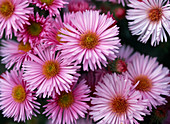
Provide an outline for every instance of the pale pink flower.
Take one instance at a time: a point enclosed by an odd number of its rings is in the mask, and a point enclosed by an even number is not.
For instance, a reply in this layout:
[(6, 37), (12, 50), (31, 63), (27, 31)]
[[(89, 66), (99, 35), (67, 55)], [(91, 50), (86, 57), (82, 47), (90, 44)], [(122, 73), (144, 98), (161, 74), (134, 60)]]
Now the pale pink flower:
[(18, 32), (17, 33), (17, 40), (19, 41), (23, 41), (24, 43), (28, 42), (32, 45), (30, 46), (35, 46), (39, 44), (43, 41), (43, 39), (52, 23), (52, 19), (49, 18), (51, 17), (47, 17), (46, 19), (42, 16), (40, 16), (37, 12), (35, 17), (33, 14), (30, 14), (29, 17), (29, 24), (24, 24), (24, 29)]
[(89, 110), (89, 105), (85, 102), (89, 102), (90, 101), (90, 97), (89, 99), (88, 95), (90, 92), (89, 88), (88, 87), (85, 83), (87, 81), (83, 80), (78, 84), (74, 83), (74, 84), (71, 88), (71, 92), (70, 90), (67, 94), (65, 91), (60, 94), (61, 95), (56, 94), (56, 96), (52, 99), (47, 101), (50, 102), (46, 105), (43, 107), (46, 107), (45, 112), (44, 110), (43, 114), (48, 113), (45, 115), (50, 116), (47, 118), (52, 119), (52, 123), (57, 124), (69, 124), (76, 123), (76, 121), (79, 117), (85, 118), (85, 113), (86, 115), (88, 108)]
[(130, 80), (128, 80), (126, 76), (119, 76), (114, 73), (115, 74), (106, 74), (103, 79), (103, 83), (99, 82), (97, 86), (96, 87), (96, 91), (94, 94), (97, 96), (91, 99), (93, 100), (91, 101), (92, 105), (90, 114), (96, 123), (97, 120), (99, 124), (122, 124), (137, 123), (137, 120), (143, 121), (143, 119), (142, 115), (150, 114), (148, 113), (150, 112), (146, 109), (147, 107), (147, 100), (139, 100), (140, 96), (139, 92), (134, 92)]
[(20, 43), (13, 40), (2, 40), (1, 43), (2, 46), (0, 48), (0, 55), (4, 58), (1, 61), (1, 62), (6, 65), (4, 66), (8, 69), (10, 69), (14, 64), (14, 68), (15, 66), (17, 70), (20, 68), (24, 61), (32, 59), (28, 56), (28, 52), (32, 53), (33, 51), (33, 49), (29, 43), (28, 41), (25, 45), (23, 42), (20, 42)]
[(110, 27), (115, 21), (110, 17), (111, 18), (106, 17), (108, 16), (103, 14), (101, 15), (100, 16), (99, 11), (95, 11), (89, 10), (91, 11), (87, 11), (75, 13), (75, 18), (72, 18), (71, 21), (74, 26), (74, 27), (68, 24), (64, 24), (65, 28), (60, 29), (61, 34), (57, 36), (61, 37), (61, 41), (67, 42), (68, 43), (63, 43), (60, 48), (63, 56), (67, 59), (67, 61), (71, 62), (75, 61), (75, 65), (78, 64), (82, 63), (83, 65), (83, 71), (87, 70), (88, 72), (89, 68), (90, 66), (90, 70), (94, 70), (97, 69), (97, 65), (101, 70), (102, 65), (106, 66), (107, 62), (107, 58), (114, 60), (116, 57), (115, 53), (119, 51), (118, 50), (120, 46), (120, 41), (118, 37), (117, 38), (118, 32), (118, 28), (116, 25), (112, 27)]
[(12, 34), (13, 32), (15, 36), (17, 31), (18, 30), (22, 30), (23, 26), (23, 24), (28, 24), (28, 14), (32, 13), (33, 9), (33, 8), (30, 7), (28, 8), (29, 5), (28, 0), (0, 0), (0, 38), (2, 38), (5, 30), (5, 37), (9, 39), (10, 38), (12, 38)]
[[(149, 39), (150, 37), (151, 39), (151, 45), (154, 46), (159, 45), (159, 42), (167, 42), (167, 37), (170, 36), (170, 6), (168, 1), (164, 0), (143, 0), (143, 2), (142, 2), (135, 0), (130, 0), (130, 4), (127, 5), (132, 8), (130, 9), (128, 9), (126, 18), (129, 20), (129, 28), (131, 31), (133, 36), (134, 35), (139, 35), (138, 41), (139, 39), (140, 41), (141, 42), (146, 43)], [(166, 34), (167, 31), (167, 36)]]
[(22, 121), (29, 120), (32, 118), (32, 115), (36, 116), (35, 112), (39, 113), (38, 109), (40, 104), (37, 102), (36, 103), (37, 98), (35, 97), (34, 92), (30, 91), (26, 85), (27, 82), (22, 79), (23, 72), (22, 71), (12, 70), (10, 72), (6, 72), (0, 76), (4, 77), (2, 78), (0, 78), (0, 110), (4, 111), (1, 113), (5, 116), (3, 117), (12, 117), (15, 119), (13, 120), (18, 122)]
[(67, 61), (64, 61), (62, 56), (58, 53), (55, 56), (55, 51), (51, 51), (51, 48), (47, 48), (45, 49), (41, 47), (36, 47), (38, 48), (34, 48), (35, 52), (39, 55), (38, 56), (32, 55), (34, 54), (29, 54), (33, 61), (25, 61), (23, 65), (24, 71), (25, 72), (23, 76), (26, 81), (28, 82), (27, 85), (28, 85), (30, 90), (38, 89), (37, 90), (36, 92), (38, 96), (39, 95), (43, 94), (43, 97), (46, 97), (48, 94), (48, 97), (52, 95), (52, 97), (56, 93), (60, 94), (61, 91), (66, 91), (67, 93), (70, 89), (70, 85), (72, 85), (72, 81), (73, 82), (77, 81), (79, 75), (76, 71), (81, 67), (77, 66), (69, 65)]
[(58, 9), (64, 8), (64, 5), (69, 3), (65, 1), (67, 0), (32, 0), (32, 3), (39, 7), (39, 8), (44, 9), (49, 11), (50, 16), (57, 15), (57, 16), (61, 14), (60, 13)]
[(170, 77), (168, 77), (169, 71), (169, 69), (165, 67), (164, 68), (162, 64), (160, 65), (159, 65), (155, 58), (154, 58), (147, 56), (142, 55), (138, 55), (132, 62), (128, 64), (128, 78), (132, 81), (132, 85), (136, 86), (135, 89), (135, 90), (140, 92), (141, 98), (142, 99), (148, 99), (149, 104), (148, 105), (150, 109), (151, 109), (153, 105), (156, 109), (156, 106), (164, 104), (167, 102), (165, 98), (160, 95), (165, 95), (169, 96), (170, 94), (170, 90), (169, 85), (170, 87), (169, 81), (170, 83)]

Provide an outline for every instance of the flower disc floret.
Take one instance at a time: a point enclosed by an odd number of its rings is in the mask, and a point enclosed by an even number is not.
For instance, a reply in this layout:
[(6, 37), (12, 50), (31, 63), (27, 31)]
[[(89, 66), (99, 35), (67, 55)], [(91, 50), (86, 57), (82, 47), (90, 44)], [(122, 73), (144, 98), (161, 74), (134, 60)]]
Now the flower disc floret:
[(52, 4), (54, 0), (39, 0), (43, 3), (46, 3), (46, 5), (51, 5)]
[(23, 50), (21, 51), (27, 52), (31, 50), (31, 46), (29, 42), (26, 42), (25, 44), (21, 41), (18, 45), (18, 50)]
[(134, 79), (133, 84), (134, 85), (138, 82), (139, 82), (137, 86), (134, 88), (137, 90), (147, 92), (145, 91), (150, 91), (152, 87), (152, 82), (151, 81), (147, 76), (143, 75), (140, 75), (138, 76)]
[(126, 113), (128, 109), (128, 103), (126, 99), (121, 96), (118, 96), (114, 98), (113, 99), (111, 104), (112, 108), (113, 112), (114, 112), (120, 116), (122, 114)]
[(89, 32), (88, 33), (82, 34), (81, 38), (79, 39), (81, 39), (80, 42), (81, 47), (87, 49), (92, 49), (96, 47), (97, 44), (98, 46), (98, 36), (95, 34), (97, 33)]
[(24, 89), (22, 85), (18, 85), (14, 87), (12, 91), (12, 95), (14, 100), (19, 103), (23, 102), (25, 100), (26, 94)]
[(4, 16), (5, 18), (9, 18), (13, 13), (14, 9), (14, 6), (10, 1), (6, 0), (7, 1), (3, 1), (0, 5), (0, 14)]
[(48, 79), (55, 76), (59, 73), (60, 67), (58, 62), (56, 61), (46, 61), (44, 64), (42, 70), (43, 68), (43, 73)]
[(62, 108), (67, 108), (71, 106), (74, 101), (74, 98), (72, 92), (66, 93), (68, 92), (61, 92), (61, 93), (58, 97), (58, 102), (57, 100), (58, 105)]
[(148, 14), (150, 20), (154, 22), (158, 22), (162, 17), (162, 9), (160, 8), (153, 8), (155, 9), (151, 9)]
[(31, 25), (28, 26), (28, 33), (33, 36), (39, 36), (40, 32), (41, 34), (42, 28), (41, 24), (34, 22), (32, 22)]

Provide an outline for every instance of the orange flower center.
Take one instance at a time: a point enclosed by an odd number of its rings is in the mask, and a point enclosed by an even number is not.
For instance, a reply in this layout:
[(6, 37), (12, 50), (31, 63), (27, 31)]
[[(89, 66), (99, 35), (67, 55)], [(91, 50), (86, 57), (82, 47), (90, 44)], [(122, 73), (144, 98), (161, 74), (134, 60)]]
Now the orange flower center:
[(96, 33), (89, 32), (87, 33), (82, 35), (81, 37), (80, 44), (82, 48), (88, 49), (92, 49), (96, 47), (97, 44), (98, 46), (98, 35), (97, 37)]
[(46, 5), (51, 5), (52, 4), (54, 0), (39, 0), (43, 3), (46, 3)]
[(0, 4), (0, 14), (5, 17), (8, 18), (13, 14), (14, 10), (14, 5), (8, 0), (5, 1)]
[(26, 42), (25, 44), (22, 42), (20, 42), (18, 46), (18, 50), (22, 50), (22, 51), (27, 52), (32, 49), (31, 48), (31, 47), (29, 42)]
[(67, 93), (63, 91), (62, 90), (61, 95), (58, 96), (58, 98), (57, 102), (59, 106), (63, 108), (67, 108), (71, 106), (71, 105), (74, 101), (74, 98), (72, 92)]
[(150, 91), (152, 87), (152, 83), (150, 79), (146, 76), (145, 75), (142, 75), (138, 76), (134, 79), (133, 84), (134, 86), (139, 80), (139, 83), (136, 87), (135, 89), (141, 91)]
[(40, 34), (42, 30), (42, 26), (38, 23), (34, 22), (32, 22), (31, 25), (28, 26), (28, 33), (33, 36), (39, 36), (39, 34)]
[(56, 61), (46, 61), (44, 65), (43, 66), (42, 73), (43, 71), (43, 74), (47, 77), (45, 78), (49, 78), (48, 79), (57, 75), (58, 74), (60, 70), (60, 66), (58, 62)]
[(26, 93), (25, 90), (22, 85), (19, 85), (15, 86), (12, 90), (12, 96), (15, 101), (20, 103), (24, 101), (26, 97)]
[(123, 114), (123, 113), (127, 112), (128, 107), (128, 103), (127, 100), (120, 96), (115, 97), (112, 101), (111, 105), (113, 112), (114, 112), (119, 115)]
[(155, 9), (151, 9), (149, 12), (149, 19), (154, 22), (158, 22), (162, 17), (162, 9), (158, 8), (153, 8)]

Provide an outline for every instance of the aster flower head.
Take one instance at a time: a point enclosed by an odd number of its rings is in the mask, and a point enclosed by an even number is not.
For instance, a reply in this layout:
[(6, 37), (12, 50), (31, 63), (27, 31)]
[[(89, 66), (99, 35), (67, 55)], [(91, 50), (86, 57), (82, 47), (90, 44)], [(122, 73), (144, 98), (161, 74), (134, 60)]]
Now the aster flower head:
[(35, 4), (37, 4), (35, 5), (42, 9), (48, 10), (50, 15), (50, 16), (57, 15), (57, 17), (60, 13), (58, 9), (64, 8), (64, 5), (69, 3), (65, 1), (67, 0), (32, 0), (32, 3)]
[(117, 38), (118, 32), (118, 28), (116, 25), (110, 28), (111, 25), (115, 22), (112, 18), (108, 18), (107, 15), (102, 14), (101, 16), (98, 11), (88, 10), (87, 11), (75, 13), (75, 18), (72, 18), (71, 21), (74, 26), (74, 27), (68, 24), (64, 24), (65, 28), (66, 29), (61, 29), (60, 32), (63, 33), (57, 36), (61, 37), (61, 41), (69, 41), (69, 42), (62, 44), (60, 48), (63, 56), (69, 60), (67, 61), (73, 62), (74, 60), (76, 65), (82, 63), (83, 65), (83, 70), (87, 70), (88, 72), (90, 66), (90, 70), (94, 70), (97, 69), (97, 65), (100, 69), (101, 67), (101, 62), (105, 67), (107, 63), (107, 58), (114, 60), (116, 57), (115, 53), (119, 51), (118, 50), (120, 46), (120, 41), (118, 37)]
[(25, 61), (23, 65), (23, 67), (25, 72), (23, 76), (26, 81), (28, 81), (28, 85), (31, 90), (37, 89), (37, 95), (39, 95), (43, 94), (43, 97), (46, 97), (48, 94), (48, 97), (52, 95), (52, 97), (56, 93), (60, 94), (61, 91), (66, 91), (67, 93), (70, 89), (70, 85), (72, 85), (72, 81), (73, 82), (77, 81), (79, 75), (76, 71), (81, 67), (77, 66), (70, 65), (65, 61), (63, 61), (63, 57), (58, 53), (59, 54), (55, 55), (55, 51), (52, 51), (50, 47), (46, 48), (46, 49), (40, 46), (36, 47), (38, 48), (34, 48), (36, 53), (39, 54), (36, 56), (30, 53), (29, 55), (32, 59), (34, 61)]
[(17, 31), (17, 30), (21, 30), (23, 28), (23, 24), (28, 23), (28, 14), (32, 13), (33, 8), (28, 8), (29, 4), (27, 0), (16, 0), (18, 1), (14, 0), (0, 0), (0, 37), (1, 39), (5, 31), (5, 37), (9, 39), (10, 38), (12, 38), (12, 34), (13, 32), (15, 36)]
[(119, 53), (116, 53), (117, 57), (116, 59), (111, 61), (109, 60), (107, 67), (110, 72), (113, 72), (120, 73), (120, 74), (127, 71), (127, 67), (128, 63), (129, 63), (140, 53), (136, 52), (134, 54), (134, 50), (133, 48), (129, 46), (124, 45), (120, 48)]
[(96, 87), (96, 91), (94, 94), (97, 96), (91, 99), (93, 100), (91, 101), (92, 105), (90, 114), (95, 122), (98, 121), (98, 123), (111, 124), (119, 124), (126, 123), (124, 124), (133, 123), (137, 123), (137, 119), (138, 120), (142, 121), (143, 119), (142, 115), (146, 115), (150, 112), (146, 109), (147, 105), (147, 100), (139, 100), (140, 97), (139, 92), (134, 92), (130, 80), (128, 80), (127, 76), (122, 76), (118, 75), (114, 74), (106, 74), (103, 79), (103, 83), (99, 82), (97, 86)]
[(35, 46), (43, 41), (43, 39), (48, 30), (48, 29), (51, 25), (52, 23), (52, 19), (50, 19), (50, 17), (45, 18), (42, 16), (40, 16), (37, 12), (35, 16), (33, 15), (35, 14), (30, 14), (29, 17), (29, 24), (25, 24), (24, 27), (24, 29), (18, 32), (17, 33), (17, 40), (19, 41), (23, 41), (24, 43), (28, 42), (32, 45), (30, 46)]
[(39, 113), (38, 109), (40, 104), (37, 102), (36, 101), (37, 98), (35, 97), (34, 92), (30, 91), (26, 85), (27, 82), (22, 79), (23, 71), (12, 70), (9, 72), (7, 72), (1, 75), (4, 78), (0, 78), (0, 86), (1, 84), (0, 91), (0, 110), (4, 111), (1, 113), (5, 116), (3, 117), (12, 117), (15, 119), (13, 120), (19, 122), (21, 121), (30, 120), (32, 116), (32, 115), (36, 116), (35, 112)]
[(29, 43), (28, 41), (25, 45), (23, 42), (20, 42), (20, 43), (13, 40), (2, 40), (1, 43), (2, 46), (0, 48), (0, 55), (4, 58), (0, 61), (4, 64), (7, 64), (4, 66), (8, 69), (9, 69), (14, 65), (16, 66), (14, 66), (18, 71), (19, 69), (23, 63), (24, 61), (32, 59), (28, 56), (29, 51), (31, 54), (33, 51), (33, 49)]
[(45, 112), (44, 110), (43, 114), (47, 113), (47, 117), (49, 115), (48, 119), (52, 119), (52, 123), (59, 124), (63, 124), (67, 123), (68, 124), (72, 123), (76, 123), (76, 121), (79, 117), (85, 118), (85, 114), (87, 113), (87, 109), (89, 109), (89, 107), (87, 103), (85, 102), (90, 101), (90, 98), (88, 96), (88, 95), (90, 92), (89, 88), (88, 87), (85, 83), (87, 81), (83, 80), (78, 84), (74, 83), (75, 84), (71, 87), (71, 91), (68, 92), (68, 93), (64, 91), (59, 95), (57, 93), (56, 96), (52, 99), (47, 101), (50, 102), (46, 105), (43, 107), (46, 107)]
[(138, 55), (132, 62), (128, 64), (128, 78), (132, 81), (132, 85), (135, 86), (135, 90), (140, 92), (141, 98), (144, 99), (148, 99), (148, 105), (150, 109), (151, 109), (153, 105), (156, 109), (156, 106), (161, 105), (166, 103), (166, 99), (160, 95), (162, 95), (169, 96), (170, 91), (169, 87), (170, 77), (168, 77), (169, 71), (169, 69), (165, 67), (164, 68), (162, 64), (160, 65), (159, 65), (155, 58), (154, 58), (147, 56), (142, 55)]
[[(131, 31), (133, 36), (134, 35), (140, 35), (138, 39), (141, 42), (146, 43), (151, 37), (151, 45), (154, 46), (159, 45), (159, 42), (163, 42), (163, 41), (167, 42), (167, 36), (168, 34), (170, 37), (170, 6), (168, 1), (160, 0), (143, 0), (142, 2), (138, 1), (130, 0), (130, 4), (127, 5), (133, 9), (131, 9), (127, 10), (127, 14), (126, 18), (129, 20), (129, 28)], [(166, 33), (167, 31), (167, 34)]]

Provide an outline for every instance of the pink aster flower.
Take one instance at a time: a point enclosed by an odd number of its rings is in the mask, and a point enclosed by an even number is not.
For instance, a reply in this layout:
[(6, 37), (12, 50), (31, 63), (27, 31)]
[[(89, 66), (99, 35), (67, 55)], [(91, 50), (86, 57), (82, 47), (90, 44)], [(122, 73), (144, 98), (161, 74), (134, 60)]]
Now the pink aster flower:
[(48, 97), (55, 94), (56, 93), (60, 94), (60, 91), (64, 91), (68, 92), (70, 89), (70, 85), (72, 85), (72, 81), (73, 82), (77, 81), (79, 74), (76, 72), (79, 67), (79, 66), (68, 65), (68, 62), (63, 60), (63, 58), (59, 53), (56, 55), (55, 56), (55, 51), (51, 51), (51, 48), (46, 48), (46, 49), (39, 47), (35, 48), (34, 49), (38, 55), (38, 57), (32, 54), (29, 54), (29, 56), (34, 60), (32, 61), (25, 61), (23, 65), (25, 72), (23, 76), (26, 81), (28, 82), (29, 88), (31, 90), (37, 89), (37, 95), (43, 94), (43, 97), (47, 97), (45, 96), (48, 95)]
[(120, 74), (127, 71), (127, 67), (128, 63), (130, 63), (134, 58), (135, 60), (135, 57), (140, 53), (136, 52), (134, 54), (134, 50), (133, 48), (129, 46), (124, 45), (120, 48), (119, 53), (116, 53), (117, 57), (114, 61), (109, 61), (107, 67), (110, 72), (113, 72), (120, 73)]
[(1, 75), (4, 78), (0, 78), (0, 110), (4, 111), (1, 113), (5, 116), (3, 117), (13, 117), (14, 119), (14, 121), (18, 121), (18, 122), (22, 121), (29, 120), (31, 119), (32, 115), (36, 116), (35, 112), (39, 113), (40, 112), (36, 109), (39, 109), (39, 103), (35, 101), (37, 99), (32, 91), (28, 90), (27, 86), (26, 85), (27, 82), (22, 79), (23, 72), (21, 71), (12, 70), (9, 72), (7, 72)]
[(5, 37), (9, 39), (10, 38), (12, 38), (12, 34), (13, 32), (15, 36), (17, 31), (17, 30), (21, 30), (23, 28), (23, 24), (28, 23), (28, 15), (26, 15), (32, 13), (33, 9), (34, 8), (28, 8), (29, 4), (27, 0), (16, 0), (18, 1), (14, 0), (0, 0), (0, 37), (1, 39), (5, 30)]
[(169, 72), (168, 68), (164, 67), (162, 66), (164, 65), (159, 65), (155, 58), (150, 58), (152, 57), (142, 55), (138, 55), (132, 62), (128, 64), (128, 76), (131, 81), (132, 81), (132, 85), (136, 86), (134, 90), (139, 91), (142, 99), (148, 99), (150, 110), (152, 107), (152, 105), (156, 108), (157, 105), (161, 105), (166, 103), (166, 99), (160, 95), (165, 95), (169, 96), (170, 94), (169, 95), (170, 87), (169, 89), (170, 84), (168, 84), (170, 81), (170, 77), (168, 77)]
[(24, 29), (18, 32), (17, 35), (17, 40), (19, 41), (23, 41), (24, 43), (28, 42), (32, 45), (30, 46), (35, 46), (40, 43), (41, 43), (43, 38), (47, 32), (48, 29), (51, 25), (52, 21), (53, 20), (48, 17), (46, 19), (42, 16), (39, 16), (39, 15), (37, 12), (35, 18), (33, 14), (30, 14), (29, 17), (29, 24), (25, 24), (24, 27)]
[(35, 4), (37, 4), (35, 5), (42, 9), (48, 10), (50, 15), (51, 16), (55, 15), (59, 15), (60, 13), (58, 9), (64, 8), (64, 4), (68, 4), (69, 3), (65, 1), (67, 0), (32, 0), (32, 3)]
[(138, 39), (139, 40), (144, 43), (146, 43), (149, 39), (151, 36), (151, 45), (154, 46), (159, 45), (160, 40), (162, 43), (163, 41), (167, 42), (167, 40), (166, 31), (169, 36), (170, 36), (170, 6), (168, 1), (160, 0), (143, 0), (143, 2), (138, 1), (130, 0), (130, 4), (127, 5), (133, 9), (131, 9), (127, 10), (127, 15), (126, 17), (129, 21), (129, 28), (131, 31), (133, 36), (134, 35), (140, 35)]
[(64, 24), (65, 28), (60, 30), (61, 34), (57, 36), (61, 37), (60, 41), (64, 41), (68, 43), (64, 43), (61, 47), (62, 51), (61, 51), (63, 56), (68, 59), (69, 63), (75, 61), (75, 64), (79, 64), (82, 63), (83, 65), (83, 70), (89, 70), (88, 65), (92, 71), (93, 70), (97, 69), (97, 65), (100, 69), (102, 67), (101, 62), (105, 67), (107, 63), (107, 58), (114, 60), (116, 57), (115, 53), (119, 51), (118, 50), (120, 46), (120, 41), (118, 37), (117, 38), (118, 32), (118, 28), (116, 25), (112, 27), (110, 27), (115, 21), (110, 17), (111, 18), (106, 17), (108, 16), (103, 14), (101, 15), (100, 16), (99, 11), (94, 11), (90, 10), (91, 11), (87, 11), (75, 13), (75, 18), (72, 18), (71, 21), (74, 26), (75, 27), (68, 25), (70, 24)]
[(0, 48), (0, 54), (3, 58), (1, 62), (4, 64), (7, 64), (4, 66), (8, 69), (12, 67), (14, 65), (15, 65), (14, 68), (15, 66), (17, 70), (20, 68), (24, 61), (32, 59), (28, 56), (28, 52), (32, 52), (32, 48), (29, 43), (28, 41), (25, 45), (23, 42), (19, 42), (21, 43), (11, 40), (2, 40), (1, 43), (2, 46)]
[(43, 106), (47, 108), (45, 110), (42, 114), (47, 113), (46, 115), (48, 116), (49, 115), (48, 119), (52, 119), (52, 123), (59, 124), (65, 124), (75, 123), (78, 118), (80, 118), (77, 116), (82, 116), (80, 117), (85, 118), (85, 113), (87, 113), (87, 109), (89, 109), (89, 107), (87, 103), (85, 102), (90, 101), (90, 98), (88, 96), (88, 95), (90, 92), (89, 88), (88, 87), (85, 83), (87, 81), (83, 80), (78, 84), (74, 83), (75, 84), (71, 87), (71, 91), (68, 92), (68, 93), (64, 91), (63, 93), (62, 91), (60, 95), (56, 94), (56, 96), (52, 99), (47, 101), (49, 102), (47, 105)]
[(90, 114), (96, 123), (97, 120), (99, 122), (97, 123), (108, 124), (122, 124), (137, 123), (137, 120), (143, 121), (143, 119), (142, 115), (146, 115), (149, 111), (145, 108), (147, 108), (147, 100), (139, 100), (140, 97), (139, 92), (134, 92), (132, 88), (131, 81), (126, 78), (128, 77), (119, 76), (114, 73), (115, 74), (109, 75), (111, 74), (106, 74), (103, 79), (103, 83), (99, 82), (97, 86), (96, 87), (96, 91), (94, 94), (97, 96), (91, 99), (93, 100), (91, 101), (92, 105)]

